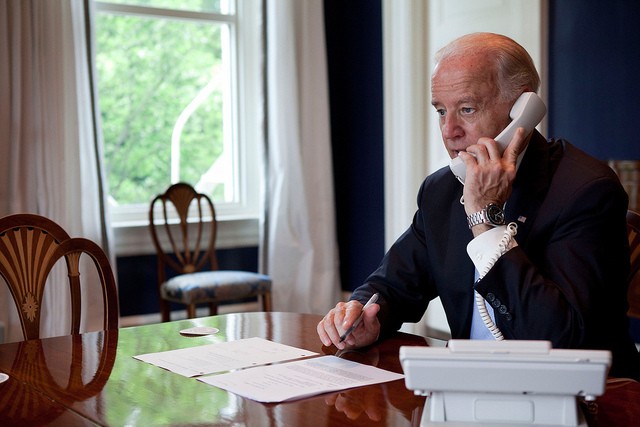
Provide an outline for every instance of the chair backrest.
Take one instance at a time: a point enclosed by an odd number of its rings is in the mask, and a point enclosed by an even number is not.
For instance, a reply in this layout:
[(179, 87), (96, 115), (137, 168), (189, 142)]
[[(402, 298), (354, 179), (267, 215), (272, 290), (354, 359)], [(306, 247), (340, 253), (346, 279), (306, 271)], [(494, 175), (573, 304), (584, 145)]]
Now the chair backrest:
[(68, 275), (71, 303), (71, 334), (80, 333), (81, 310), (81, 290), (80, 269), (82, 254), (87, 255), (92, 260), (100, 280), (103, 300), (103, 329), (117, 329), (119, 320), (117, 290), (114, 275), (108, 258), (102, 249), (93, 241), (82, 238), (71, 238), (63, 228), (50, 219), (35, 214), (16, 214), (0, 218), (0, 274), (7, 284), (16, 305), (25, 340), (40, 338), (40, 323), (45, 286), (50, 283), (49, 274), (58, 261), (64, 258)]
[(215, 208), (209, 197), (196, 191), (192, 186), (186, 183), (178, 183), (170, 186), (165, 193), (158, 195), (152, 200), (149, 211), (149, 225), (152, 238), (158, 256), (158, 273), (160, 282), (164, 281), (166, 265), (178, 274), (191, 273), (205, 269), (218, 270), (218, 264), (215, 249), (217, 226)]
[(640, 213), (629, 209), (626, 216), (630, 251), (630, 264), (629, 285), (628, 294), (629, 308), (628, 315), (635, 317), (640, 318)]

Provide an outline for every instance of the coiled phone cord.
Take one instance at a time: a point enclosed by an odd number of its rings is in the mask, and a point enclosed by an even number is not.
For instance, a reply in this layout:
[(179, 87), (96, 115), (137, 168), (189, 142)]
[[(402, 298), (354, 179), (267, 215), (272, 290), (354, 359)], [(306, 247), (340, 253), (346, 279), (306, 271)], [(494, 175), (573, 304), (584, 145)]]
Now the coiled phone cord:
[[(498, 259), (509, 249), (511, 240), (517, 233), (517, 224), (513, 222), (508, 224), (503, 236), (498, 245), (498, 251), (496, 251), (480, 275), (479, 279), (485, 276)], [(491, 317), (486, 306), (486, 302), (483, 296), (474, 290), (476, 303), (479, 313), (485, 325), (497, 341), (500, 341), (504, 339), (503, 335)]]

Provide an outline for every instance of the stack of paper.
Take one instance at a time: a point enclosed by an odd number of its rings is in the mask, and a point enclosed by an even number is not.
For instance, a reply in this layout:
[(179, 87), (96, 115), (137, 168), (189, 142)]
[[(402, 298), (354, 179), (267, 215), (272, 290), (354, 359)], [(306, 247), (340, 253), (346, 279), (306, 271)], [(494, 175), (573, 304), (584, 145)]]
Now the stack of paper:
[[(202, 382), (213, 385), (250, 399), (262, 402), (279, 402), (297, 399), (322, 393), (402, 379), (404, 375), (332, 356), (312, 357), (319, 354), (313, 352), (277, 343), (260, 338), (249, 338), (240, 340), (183, 349), (133, 356), (137, 359), (188, 377), (218, 373), (220, 374), (198, 378)], [(284, 363), (277, 363), (301, 358), (305, 359)]]

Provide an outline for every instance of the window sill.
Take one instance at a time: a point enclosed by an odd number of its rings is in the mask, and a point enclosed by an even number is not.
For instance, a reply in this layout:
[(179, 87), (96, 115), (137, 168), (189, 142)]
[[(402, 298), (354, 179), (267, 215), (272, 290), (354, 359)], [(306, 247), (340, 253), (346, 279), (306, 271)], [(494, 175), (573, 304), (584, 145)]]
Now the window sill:
[[(117, 257), (126, 256), (147, 255), (151, 255), (155, 254), (155, 249), (153, 245), (148, 227), (148, 223), (140, 222), (134, 223), (124, 223), (113, 225), (113, 233), (115, 252)], [(216, 245), (217, 249), (257, 246), (259, 243), (259, 220), (256, 218), (224, 218), (218, 220), (218, 229)]]

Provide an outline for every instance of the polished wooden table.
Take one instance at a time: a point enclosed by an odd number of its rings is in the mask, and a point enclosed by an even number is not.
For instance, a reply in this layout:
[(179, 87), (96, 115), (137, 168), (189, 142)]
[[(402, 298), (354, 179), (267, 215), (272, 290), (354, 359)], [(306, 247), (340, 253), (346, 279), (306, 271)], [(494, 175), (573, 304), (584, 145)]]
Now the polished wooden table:
[[(0, 371), (9, 374), (10, 379), (0, 384), (0, 425), (137, 425), (141, 426), (172, 425), (293, 426), (419, 426), (425, 399), (406, 389), (403, 380), (320, 395), (291, 402), (276, 404), (263, 404), (134, 359), (135, 355), (252, 337), (260, 337), (324, 354), (336, 354), (336, 348), (322, 346), (314, 329), (321, 316), (289, 313), (258, 313), (231, 314), (128, 328), (104, 332), (96, 332), (0, 345)], [(590, 426), (629, 426), (640, 421), (640, 387), (639, 383), (612, 382), (606, 394), (589, 408)], [(427, 345), (424, 337), (399, 333), (393, 337), (367, 349), (340, 353), (342, 357), (401, 373), (398, 351), (401, 345)], [(184, 337), (178, 331), (191, 326), (211, 326), (220, 329), (218, 334), (201, 337)]]

